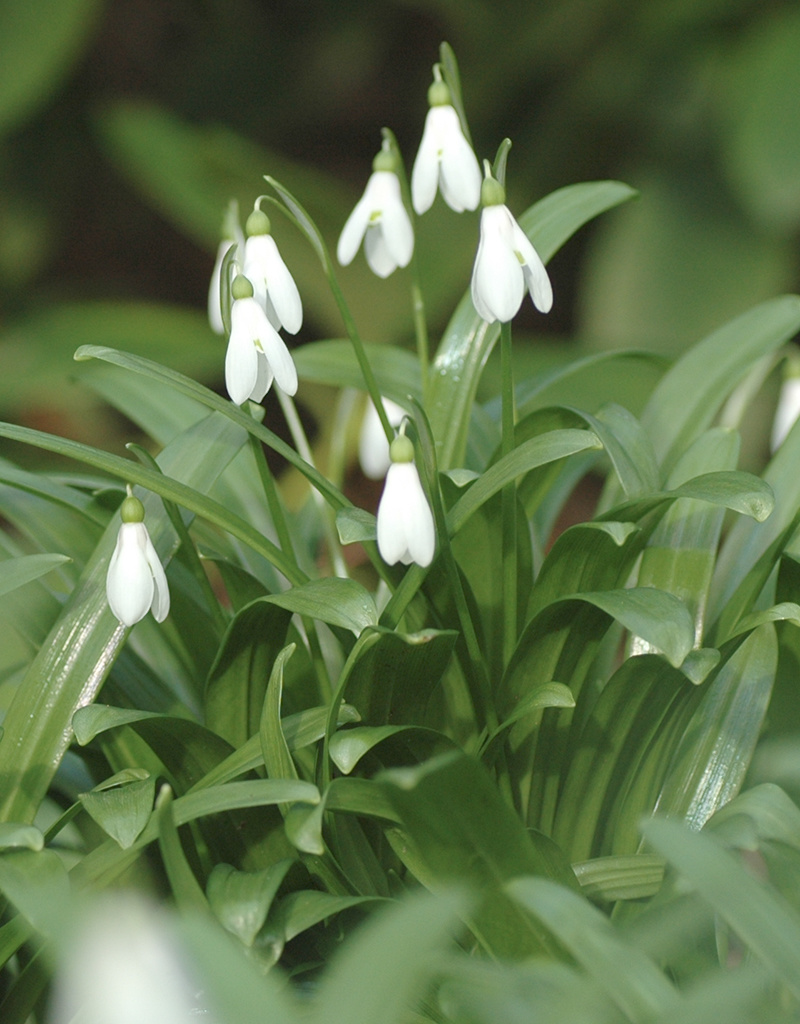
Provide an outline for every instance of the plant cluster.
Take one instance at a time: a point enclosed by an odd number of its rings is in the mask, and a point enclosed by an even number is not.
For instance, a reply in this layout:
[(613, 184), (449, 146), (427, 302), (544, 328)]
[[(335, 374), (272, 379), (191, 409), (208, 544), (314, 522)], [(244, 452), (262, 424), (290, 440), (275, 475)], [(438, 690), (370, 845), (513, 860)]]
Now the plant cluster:
[[(511, 324), (527, 292), (542, 314), (554, 302), (545, 263), (584, 224), (634, 195), (620, 182), (577, 183), (545, 197), (516, 219), (504, 202), (508, 141), (482, 171), (471, 145), (454, 55), (443, 44), (410, 184), (394, 135), (386, 129), (365, 192), (339, 234), (337, 260), (347, 266), (360, 249), (379, 278), (407, 267), (416, 351), (362, 341), (323, 234), (286, 185), (271, 178), (242, 229), (232, 208), (208, 296), (211, 325), (227, 336), (226, 399), (158, 362), (107, 347), (82, 346), (75, 358), (96, 368), (86, 378), (151, 438), (159, 454), (131, 444), (132, 458), (5, 422), (0, 437), (70, 458), (84, 468), (41, 474), (2, 459), (1, 608), (26, 640), (30, 654), (3, 683), (6, 711), (0, 745), (1, 1020), (53, 1020), (177, 1021), (201, 1011), (222, 1022), (549, 1021), (797, 1020), (800, 1006), (800, 810), (774, 782), (743, 788), (782, 668), (797, 655), (800, 577), (792, 547), (800, 516), (796, 473), (800, 427), (790, 428), (762, 477), (738, 469), (738, 422), (800, 325), (800, 299), (790, 295), (760, 305), (707, 337), (662, 373), (639, 419), (612, 399), (593, 410), (556, 399), (613, 363), (633, 374), (652, 356), (609, 352), (515, 382)], [(454, 212), (482, 210), (471, 285), (431, 352), (412, 219), (431, 208), (437, 188)], [(303, 300), (272, 236), (272, 214), (310, 243), (340, 311), (346, 336), (288, 348), (280, 332), (301, 329)], [(307, 379), (342, 388), (337, 444), (319, 469), (293, 400)], [(373, 475), (387, 474), (377, 516), (351, 502), (342, 483), (351, 423), (366, 413), (362, 447)], [(564, 529), (556, 526), (579, 482), (592, 472), (606, 481), (593, 516)], [(499, 344), (501, 393), (485, 404), (476, 400), (482, 370)], [(294, 444), (264, 426), (261, 401), (279, 401)], [(88, 908), (99, 894), (126, 888), (137, 894)], [(346, 554), (358, 543), (367, 561), (353, 569)], [(275, 456), (292, 472), (276, 480)]]

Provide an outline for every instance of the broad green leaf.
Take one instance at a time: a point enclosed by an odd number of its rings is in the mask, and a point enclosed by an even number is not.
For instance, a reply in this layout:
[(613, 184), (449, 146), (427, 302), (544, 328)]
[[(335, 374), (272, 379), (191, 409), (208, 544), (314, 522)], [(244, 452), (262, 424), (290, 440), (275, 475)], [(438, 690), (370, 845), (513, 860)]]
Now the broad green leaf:
[(481, 904), (470, 917), (469, 926), (488, 951), (498, 956), (520, 957), (535, 952), (554, 951), (546, 934), (525, 918), (503, 892), (502, 882), (521, 874), (543, 875), (574, 886), (574, 878), (560, 849), (545, 836), (525, 828), (517, 814), (506, 803), (489, 774), (478, 761), (464, 754), (445, 754), (415, 768), (391, 770), (381, 778), (400, 816), (403, 830), (417, 849), (427, 876), (421, 879), (427, 885), (466, 884), (482, 894)]
[(188, 861), (179, 837), (173, 813), (173, 799), (170, 787), (165, 784), (160, 790), (156, 803), (156, 812), (160, 852), (173, 895), (179, 908), (186, 910), (193, 909), (203, 911), (209, 908), (207, 899)]
[(0, 851), (8, 849), (22, 848), (31, 850), (35, 852), (44, 849), (44, 837), (39, 828), (31, 825), (21, 825), (10, 822), (0, 824)]
[(575, 706), (575, 698), (570, 689), (562, 684), (554, 682), (538, 685), (522, 697), (513, 711), (505, 718), (497, 729), (488, 737), (491, 741), (504, 730), (523, 718), (546, 708), (571, 708)]
[(316, 990), (309, 1017), (309, 1024), (374, 1024), (378, 1019), (385, 1024), (400, 1024), (407, 1019), (407, 1008), (426, 991), (439, 953), (449, 948), (460, 917), (469, 905), (462, 896), (439, 896), (417, 892), (371, 918), (331, 961)]
[[(9, 781), (0, 808), (1, 819), (23, 821), (32, 819), (72, 738), (71, 720), (77, 708), (92, 702), (128, 634), (108, 609), (105, 592), (105, 575), (118, 527), (113, 521), (107, 530), (13, 698), (4, 722), (5, 732), (0, 743), (0, 770)], [(243, 432), (221, 418), (209, 417), (178, 438), (159, 455), (159, 464), (165, 476), (122, 459), (97, 453), (102, 463), (110, 459), (124, 481), (145, 473), (155, 486), (176, 478), (186, 482), (173, 485), (183, 492), (201, 497), (244, 443)], [(153, 494), (144, 496), (148, 526), (154, 546), (166, 555), (174, 542), (172, 531)], [(6, 426), (0, 433), (37, 442), (49, 436)], [(74, 444), (52, 438), (53, 445), (76, 455)], [(96, 451), (77, 444), (79, 453)]]
[(277, 656), (272, 667), (263, 705), (259, 732), (263, 760), (269, 777), (275, 779), (297, 779), (298, 775), (283, 729), (281, 718), (282, 697), (284, 680), (284, 666), (297, 648), (295, 644), (288, 644)]
[(336, 526), (340, 541), (344, 545), (356, 542), (375, 541), (377, 537), (377, 525), (376, 516), (358, 508), (341, 508), (336, 511)]
[(343, 774), (349, 775), (364, 756), (385, 740), (398, 736), (402, 739), (428, 745), (432, 754), (437, 746), (450, 745), (450, 741), (440, 732), (401, 725), (370, 726), (339, 730), (331, 737), (329, 748), (330, 757)]
[[(446, 330), (431, 369), (428, 411), (436, 444), (439, 468), (444, 471), (463, 464), (471, 410), (482, 369), (499, 335), (499, 326), (488, 324), (477, 317), (468, 292), (461, 301)], [(569, 186), (546, 197), (521, 216), (519, 222), (545, 263), (576, 230), (601, 213), (632, 197), (635, 193), (628, 187), (618, 182), (592, 182)]]
[(2, 575), (0, 579), (0, 595), (8, 593), (45, 574), (70, 560), (67, 556), (56, 554), (36, 554), (2, 561)]
[(588, 861), (573, 863), (572, 867), (584, 893), (592, 899), (611, 903), (620, 900), (637, 900), (655, 895), (661, 887), (664, 876), (664, 860), (659, 856), (641, 853), (630, 856), (615, 856), (596, 858)]
[(350, 630), (357, 636), (366, 628), (378, 625), (378, 615), (372, 595), (359, 583), (351, 579), (330, 577), (315, 580), (268, 597), (265, 600), (291, 612)]
[(367, 907), (378, 902), (375, 897), (353, 896), (340, 896), (314, 890), (298, 890), (287, 895), (274, 907), (270, 923), (282, 932), (287, 942), (317, 924), (334, 916), (339, 913), (352, 907), (363, 906)]
[(204, 703), (206, 720), (209, 728), (238, 748), (257, 731), (261, 716), (267, 680), (277, 655), (284, 646), (290, 615), (261, 597), (240, 609), (229, 625), (207, 678)]
[(664, 376), (654, 391), (642, 417), (642, 423), (652, 439), (663, 472), (667, 473), (695, 438), (708, 428), (729, 394), (760, 358), (774, 352), (800, 329), (800, 297), (785, 296), (759, 305), (719, 329), (684, 354)]
[(70, 887), (66, 869), (60, 857), (53, 850), (9, 849), (0, 853), (0, 890), (37, 932), (44, 936), (53, 937), (63, 925), (70, 895)]
[(644, 1023), (677, 1003), (678, 992), (647, 955), (622, 939), (605, 916), (579, 895), (542, 878), (520, 878), (509, 882), (507, 889), (516, 901), (532, 913), (554, 934), (562, 945), (589, 975), (596, 981), (630, 1021)]
[(265, 921), (278, 889), (292, 864), (290, 860), (284, 860), (257, 872), (242, 872), (227, 864), (217, 863), (212, 870), (207, 881), (207, 897), (212, 910), (225, 929), (238, 937), (247, 947), (252, 946), (258, 933)]
[(705, 683), (696, 703), (694, 713), (676, 750), (658, 800), (657, 809), (659, 813), (683, 818), (692, 828), (700, 829), (712, 814), (732, 798), (740, 788), (760, 734), (774, 681), (777, 663), (777, 643), (774, 624), (766, 623), (756, 628), (721, 665), (714, 677)]
[(479, 507), (502, 489), (504, 485), (531, 469), (588, 449), (600, 448), (600, 441), (591, 431), (579, 430), (556, 430), (524, 442), (484, 472), (447, 514), (448, 531), (454, 535)]
[(94, 29), (103, 5), (101, 0), (32, 0), (24, 4), (5, 4), (0, 7), (0, 132), (6, 133), (17, 127), (50, 98), (82, 53)]
[(731, 853), (720, 846), (708, 835), (695, 832), (674, 821), (654, 819), (644, 825), (645, 839), (672, 864), (731, 926), (742, 940), (770, 970), (774, 972), (796, 997), (800, 997), (800, 916), (775, 891), (756, 879)]
[(83, 807), (96, 823), (124, 849), (130, 848), (141, 833), (150, 818), (154, 803), (156, 779), (147, 772), (141, 771), (144, 777), (127, 779), (116, 778), (116, 784), (111, 788), (108, 781), (89, 793), (80, 794), (79, 798)]
[(800, 850), (800, 809), (780, 787), (772, 783), (763, 783), (740, 793), (714, 813), (707, 823), (708, 830), (714, 831), (719, 830), (725, 835), (727, 825), (735, 818), (745, 816), (754, 827), (758, 839), (779, 842)]
[(325, 798), (315, 805), (299, 803), (293, 804), (287, 812), (284, 821), (284, 826), (287, 837), (294, 847), (301, 852), (322, 858), (325, 853), (325, 843), (322, 833), (323, 821), (325, 809)]

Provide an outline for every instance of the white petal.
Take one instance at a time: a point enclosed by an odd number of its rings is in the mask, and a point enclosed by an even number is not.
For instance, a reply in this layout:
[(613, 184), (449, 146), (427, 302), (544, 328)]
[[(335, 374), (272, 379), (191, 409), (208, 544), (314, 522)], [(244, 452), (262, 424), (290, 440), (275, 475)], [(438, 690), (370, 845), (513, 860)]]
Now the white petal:
[(411, 560), (422, 567), (427, 567), (433, 559), (435, 548), (435, 533), (433, 517), (415, 468), (413, 482), (409, 482), (407, 500), (408, 504), (406, 534), (407, 545)]
[(250, 396), (251, 401), (261, 402), (271, 387), (274, 377), (269, 365), (267, 358), (263, 351), (257, 349), (257, 375), (256, 382)]
[(440, 110), (439, 119), (441, 138), (441, 153), (439, 169), (440, 186), (443, 197), (449, 206), (456, 212), (476, 209), (480, 200), (482, 178), (479, 165), (474, 153), (463, 133), (458, 115), (452, 107), (444, 106), (436, 109)]
[(399, 181), (396, 175), (390, 172), (377, 172), (382, 175), (381, 188), (382, 209), (380, 224), (386, 246), (396, 264), (401, 267), (407, 266), (413, 253), (414, 239), (411, 223), (402, 199)]
[(405, 530), (404, 489), (405, 484), (403, 471), (405, 464), (394, 463), (389, 467), (383, 492), (377, 511), (377, 542), (380, 555), (387, 564), (392, 565), (401, 560), (405, 560), (407, 553), (407, 546)]
[(365, 256), (372, 272), (382, 278), (386, 278), (399, 266), (386, 244), (385, 236), (380, 224), (370, 224), (365, 235), (364, 244)]
[(253, 297), (234, 300), (232, 306), (231, 315), (232, 327), (226, 355), (225, 366), (226, 388), (231, 399), (235, 404), (240, 405), (250, 398), (258, 379), (258, 359), (255, 341), (268, 330), (274, 330), (269, 323), (262, 308)]
[(337, 259), (342, 266), (346, 266), (351, 263), (361, 243), (367, 228), (371, 213), (368, 184), (364, 194), (352, 211), (345, 224), (339, 239), (337, 247)]
[(294, 280), (280, 254), (273, 238), (265, 235), (264, 254), (268, 295), (282, 326), (291, 334), (296, 334), (302, 326), (303, 314), (301, 298)]
[[(513, 248), (513, 219), (505, 206), (494, 205), (484, 208), (481, 215), (480, 244), (473, 271), (472, 286), (473, 300), (479, 313), (485, 320), (511, 321), (518, 311), (524, 294), (525, 284), (522, 268)], [(485, 311), (491, 311), (491, 319), (485, 316)]]
[(121, 523), (116, 546), (109, 564), (106, 581), (107, 599), (112, 611), (119, 621), (130, 627), (142, 619), (150, 608), (153, 601), (155, 584), (146, 555), (146, 548), (150, 538), (143, 523)]
[(154, 619), (159, 623), (163, 621), (169, 613), (170, 603), (170, 595), (165, 572), (145, 526), (145, 557), (153, 578), (154, 590), (151, 606)]
[(417, 214), (421, 215), (431, 207), (435, 198), (439, 174), (439, 151), (440, 145), (435, 114), (436, 108), (430, 108), (427, 115), (422, 137), (412, 171), (411, 182), (412, 204)]
[(229, 240), (224, 240), (219, 244), (209, 286), (208, 301), (208, 312), (209, 322), (213, 331), (218, 334), (224, 334), (224, 328), (221, 309), (221, 269), (223, 260), (233, 243)]
[(536, 308), (543, 313), (549, 312), (552, 307), (553, 299), (552, 287), (544, 264), (530, 241), (514, 219), (512, 217), (514, 246), (523, 259), (523, 270), (526, 287)]
[(296, 394), (298, 386), (298, 380), (296, 368), (292, 357), (284, 341), (271, 325), (267, 324), (267, 328), (258, 339), (272, 373), (278, 386), (288, 395)]

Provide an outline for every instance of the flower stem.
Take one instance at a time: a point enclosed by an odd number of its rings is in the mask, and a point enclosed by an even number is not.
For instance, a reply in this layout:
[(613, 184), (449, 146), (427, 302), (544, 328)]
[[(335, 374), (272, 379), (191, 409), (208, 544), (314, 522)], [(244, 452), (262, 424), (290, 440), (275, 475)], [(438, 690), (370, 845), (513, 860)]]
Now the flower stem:
[[(343, 556), (331, 510), (316, 490), (312, 489), (312, 496), (317, 506), (334, 573), (338, 577), (346, 578), (349, 574)], [(297, 451), (308, 464), (314, 467), (313, 456), (293, 399), (276, 386), (276, 391)]]
[[(504, 631), (503, 636), (503, 664), (508, 665), (517, 642), (517, 604), (516, 497), (516, 483), (512, 480), (502, 489), (502, 535)], [(511, 342), (511, 322), (502, 322), (500, 332), (502, 407), (502, 434), (501, 451), (503, 456), (509, 455), (515, 447), (514, 429), (516, 420)]]
[(424, 298), (420, 282), (419, 269), (415, 251), (412, 260), (411, 266), (412, 274), (412, 299), (413, 317), (422, 386), (423, 405), (426, 405), (430, 359), (429, 354), (429, 342), (426, 318)]

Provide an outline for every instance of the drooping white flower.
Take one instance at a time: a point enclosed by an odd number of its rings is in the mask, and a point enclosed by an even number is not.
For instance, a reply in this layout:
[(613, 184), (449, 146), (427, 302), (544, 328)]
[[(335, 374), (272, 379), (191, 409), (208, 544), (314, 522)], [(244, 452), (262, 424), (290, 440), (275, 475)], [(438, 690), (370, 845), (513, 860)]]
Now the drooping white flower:
[(452, 105), (450, 91), (436, 67), (433, 72), (438, 76), (428, 91), (429, 107), (422, 138), (412, 171), (411, 182), (412, 203), (417, 214), (425, 213), (433, 203), (438, 185), (445, 201), (455, 212), (476, 209), (481, 195), (481, 171), (476, 157), (464, 134), (459, 116)]
[(391, 566), (399, 561), (406, 565), (412, 562), (426, 568), (432, 561), (435, 550), (435, 531), (432, 513), (420, 481), (419, 475), (413, 460), (413, 445), (407, 437), (400, 435), (393, 441), (391, 448), (392, 463), (387, 473), (384, 489), (377, 512), (377, 543), (382, 559)]
[(252, 284), (256, 300), (262, 305), (272, 326), (277, 329), (284, 328), (291, 334), (296, 334), (302, 326), (303, 316), (302, 302), (295, 282), (280, 254), (274, 239), (270, 233), (271, 228), (269, 218), (259, 209), (255, 209), (248, 218), (246, 225), (247, 238), (244, 247), (243, 274)]
[(51, 1024), (150, 1024), (190, 1024), (198, 1019), (208, 1020), (205, 1007), (198, 1004), (198, 979), (190, 976), (188, 955), (180, 946), (171, 921), (160, 909), (134, 896), (117, 894), (86, 911), (69, 935), (54, 983), (48, 1019)]
[[(378, 480), (385, 476), (391, 464), (389, 444), (374, 402), (368, 399), (359, 437), (359, 460), (362, 471), (369, 479)], [(381, 398), (390, 425), (395, 428), (399, 427), (406, 413), (398, 404), (386, 398)]]
[(410, 218), (402, 200), (400, 185), (395, 169), (395, 158), (390, 152), (382, 149), (373, 162), (373, 172), (362, 196), (347, 219), (338, 241), (337, 257), (341, 265), (346, 266), (351, 263), (363, 239), (366, 259), (373, 272), (381, 278), (386, 278), (398, 267), (407, 267), (413, 253), (414, 239)]
[(474, 306), (479, 315), (488, 322), (511, 320), (519, 310), (526, 289), (538, 311), (545, 313), (551, 309), (553, 298), (551, 284), (543, 263), (533, 246), (504, 203), (505, 191), (494, 178), (487, 177), (482, 184), (482, 210), (480, 228), (480, 239), (471, 281), (471, 293)]
[(800, 376), (796, 376), (800, 369), (800, 364), (790, 368), (782, 383), (777, 407), (773, 421), (770, 442), (771, 451), (775, 452), (785, 439), (800, 415)]
[(166, 575), (144, 524), (144, 507), (139, 499), (129, 494), (123, 503), (120, 512), (122, 519), (115, 548), (109, 563), (106, 580), (106, 594), (110, 608), (120, 622), (129, 627), (140, 621), (151, 609), (156, 622), (164, 621), (169, 611), (170, 598)]
[(247, 400), (261, 401), (274, 380), (287, 395), (295, 395), (298, 385), (297, 371), (291, 355), (283, 340), (269, 321), (264, 309), (254, 297), (252, 284), (240, 274), (232, 284), (231, 331), (225, 361), (226, 388), (232, 401), (239, 406)]

